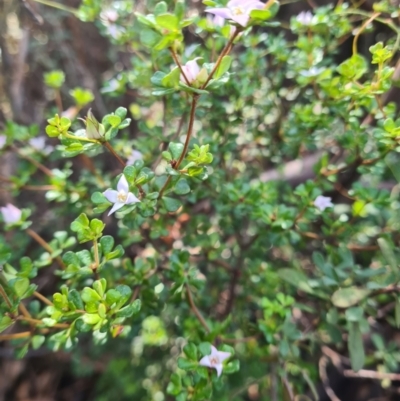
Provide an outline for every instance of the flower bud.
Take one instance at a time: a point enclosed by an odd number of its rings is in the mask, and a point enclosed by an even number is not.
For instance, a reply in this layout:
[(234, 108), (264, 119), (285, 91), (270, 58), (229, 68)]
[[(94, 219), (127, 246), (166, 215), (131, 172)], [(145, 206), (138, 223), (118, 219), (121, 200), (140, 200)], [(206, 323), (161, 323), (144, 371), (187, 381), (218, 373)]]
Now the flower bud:
[(104, 138), (105, 130), (104, 126), (100, 123), (97, 120), (94, 116), (90, 109), (86, 117), (86, 120), (84, 120), (86, 127), (86, 135), (88, 139), (102, 139)]

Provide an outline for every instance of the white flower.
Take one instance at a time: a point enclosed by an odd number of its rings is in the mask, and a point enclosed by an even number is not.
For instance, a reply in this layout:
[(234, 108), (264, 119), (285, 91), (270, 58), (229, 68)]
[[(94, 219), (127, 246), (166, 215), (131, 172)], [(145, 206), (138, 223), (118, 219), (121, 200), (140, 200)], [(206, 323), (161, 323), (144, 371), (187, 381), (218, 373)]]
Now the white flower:
[(212, 345), (211, 346), (211, 354), (203, 357), (199, 362), (200, 365), (205, 367), (214, 368), (217, 372), (217, 376), (219, 377), (220, 376), (222, 372), (223, 366), (222, 362), (227, 359), (231, 356), (231, 353), (227, 352), (219, 351)]
[(313, 14), (309, 11), (302, 11), (297, 15), (296, 20), (301, 24), (306, 26), (311, 25), (313, 18)]
[(321, 74), (324, 70), (323, 68), (313, 66), (308, 70), (304, 70), (300, 71), (300, 74), (306, 77), (315, 77)]
[(117, 186), (117, 190), (107, 189), (103, 194), (109, 202), (114, 203), (114, 205), (108, 214), (110, 215), (124, 206), (130, 204), (140, 202), (140, 201), (133, 193), (129, 192), (129, 185), (125, 176), (123, 174), (118, 182)]
[(265, 4), (257, 0), (230, 0), (225, 7), (207, 9), (205, 11), (225, 19), (231, 20), (245, 27), (246, 27), (249, 21), (251, 11), (256, 10), (262, 10), (265, 6)]
[(219, 27), (223, 27), (225, 22), (225, 18), (221, 17), (218, 15), (210, 16), (212, 15), (207, 15), (207, 22), (211, 27), (215, 28)]
[[(182, 69), (189, 83), (190, 84), (194, 82), (199, 74), (201, 70), (196, 61), (200, 58), (195, 58), (195, 59), (188, 62), (184, 65), (182, 65)], [(180, 79), (182, 82), (187, 83), (183, 75), (184, 74), (181, 74)]]
[(4, 222), (7, 224), (12, 224), (16, 223), (21, 220), (22, 211), (13, 205), (8, 203), (5, 207), (1, 207), (0, 210), (2, 214)]
[(126, 163), (126, 165), (132, 165), (138, 160), (142, 160), (143, 158), (143, 157), (142, 153), (136, 150), (132, 150), (132, 152), (128, 159)]
[(52, 146), (46, 146), (46, 144), (45, 137), (41, 136), (39, 137), (33, 138), (29, 140), (29, 144), (36, 150), (43, 153), (48, 154), (52, 152), (53, 148)]
[(333, 207), (335, 205), (331, 202), (331, 198), (320, 195), (320, 196), (317, 197), (314, 202), (314, 206), (318, 208), (320, 211), (324, 211), (325, 209), (329, 207)]
[(0, 149), (1, 149), (5, 146), (7, 138), (5, 135), (0, 135)]

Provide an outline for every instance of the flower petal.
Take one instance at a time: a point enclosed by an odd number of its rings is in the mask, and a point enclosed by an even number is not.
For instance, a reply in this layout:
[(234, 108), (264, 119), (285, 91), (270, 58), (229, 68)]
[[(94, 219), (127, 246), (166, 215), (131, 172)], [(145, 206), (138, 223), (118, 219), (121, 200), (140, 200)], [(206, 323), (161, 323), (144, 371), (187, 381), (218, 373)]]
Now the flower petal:
[(133, 193), (129, 192), (127, 199), (125, 203), (125, 204), (129, 204), (136, 203), (140, 202), (140, 201)]
[(229, 8), (209, 8), (211, 9), (206, 9), (205, 12), (208, 12), (217, 16), (221, 17), (225, 19), (230, 19), (232, 18), (232, 14)]
[(129, 185), (126, 178), (124, 174), (122, 174), (122, 175), (118, 182), (117, 186), (117, 190), (120, 191), (124, 191), (125, 193), (129, 192)]
[(216, 357), (218, 356), (218, 352), (219, 352), (215, 346), (213, 345), (211, 345), (211, 354), (208, 356)]
[(115, 190), (111, 189), (107, 189), (107, 190), (103, 192), (103, 194), (107, 199), (109, 201), (113, 203), (116, 203), (117, 201), (118, 192)]
[(265, 5), (265, 4), (261, 2), (256, 0), (257, 1), (248, 1), (246, 5), (245, 3), (242, 7), (249, 13), (253, 10), (257, 9), (260, 10), (264, 9)]
[(187, 76), (190, 82), (191, 82), (195, 81), (200, 71), (200, 68), (197, 63), (197, 58), (195, 59), (190, 61), (186, 63), (186, 67), (189, 76)]
[(199, 365), (207, 367), (212, 367), (211, 361), (210, 360), (210, 356), (208, 355), (206, 356), (205, 356), (199, 361)]
[(217, 372), (217, 375), (219, 378), (222, 372), (223, 366), (222, 364), (216, 364), (218, 365), (214, 365), (214, 369), (215, 368)]
[(231, 19), (244, 27), (248, 25), (247, 24), (250, 18), (250, 16), (246, 14), (241, 14), (239, 15), (232, 15)]
[(231, 353), (228, 352), (218, 351), (218, 357), (220, 362), (222, 362), (227, 359), (231, 356)]
[(108, 214), (109, 217), (112, 213), (113, 213), (121, 208), (126, 204), (122, 203), (117, 202), (117, 203), (114, 204), (112, 208)]

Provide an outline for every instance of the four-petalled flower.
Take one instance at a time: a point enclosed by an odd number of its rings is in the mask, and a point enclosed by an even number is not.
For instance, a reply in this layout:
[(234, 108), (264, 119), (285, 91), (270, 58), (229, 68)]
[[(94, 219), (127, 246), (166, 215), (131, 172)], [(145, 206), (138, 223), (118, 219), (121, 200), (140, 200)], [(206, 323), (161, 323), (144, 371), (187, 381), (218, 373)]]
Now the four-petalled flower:
[(314, 206), (318, 208), (320, 211), (324, 211), (325, 209), (329, 207), (333, 207), (335, 205), (331, 202), (331, 198), (320, 195), (320, 196), (317, 197), (314, 202)]
[(215, 369), (217, 372), (217, 376), (219, 377), (221, 375), (223, 367), (223, 361), (227, 359), (231, 356), (231, 353), (227, 352), (219, 351), (212, 345), (211, 346), (211, 354), (203, 357), (199, 362), (200, 365), (203, 366)]
[(1, 149), (6, 145), (7, 137), (4, 135), (0, 135), (0, 149)]
[(140, 201), (133, 193), (129, 192), (129, 185), (125, 176), (123, 174), (118, 182), (117, 186), (117, 190), (107, 189), (103, 194), (107, 199), (109, 201), (114, 204), (108, 215), (110, 215), (124, 206), (130, 204), (140, 202)]
[(132, 150), (132, 152), (130, 156), (128, 158), (126, 162), (126, 164), (127, 166), (132, 165), (138, 160), (142, 160), (143, 158), (143, 156), (141, 152), (136, 150)]
[(22, 211), (13, 205), (8, 203), (5, 207), (1, 207), (0, 210), (2, 214), (3, 219), (6, 224), (13, 224), (19, 222), (21, 218), (22, 212)]
[(296, 18), (297, 22), (298, 22), (303, 25), (308, 26), (312, 24), (313, 20), (313, 14), (309, 11), (303, 11), (299, 13)]
[(204, 68), (200, 68), (198, 64), (197, 65), (197, 60), (200, 59), (199, 57), (192, 60), (191, 60), (184, 65), (182, 65), (182, 69), (183, 73), (180, 77), (181, 82), (192, 85), (195, 81), (197, 81), (199, 85), (200, 84), (206, 81), (207, 77), (207, 72)]
[(256, 0), (230, 0), (225, 7), (217, 8), (212, 8), (205, 10), (205, 11), (225, 19), (231, 20), (235, 22), (244, 27), (246, 27), (249, 21), (251, 11), (256, 10), (261, 10), (265, 8), (265, 4), (260, 1)]

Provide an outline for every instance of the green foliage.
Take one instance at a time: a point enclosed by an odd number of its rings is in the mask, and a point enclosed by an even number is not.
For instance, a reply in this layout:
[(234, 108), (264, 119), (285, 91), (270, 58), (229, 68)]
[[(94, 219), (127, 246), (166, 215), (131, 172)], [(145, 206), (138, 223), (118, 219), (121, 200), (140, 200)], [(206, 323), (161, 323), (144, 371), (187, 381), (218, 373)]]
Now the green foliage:
[[(390, 102), (389, 91), (393, 87), (400, 34), (395, 9), (387, 2), (374, 2), (375, 13), (360, 10), (353, 4), (319, 7), (309, 14), (293, 17), (288, 25), (291, 39), (271, 27), (278, 26), (279, 1), (267, 2), (265, 8), (250, 10), (246, 27), (232, 18), (220, 26), (218, 21), (187, 9), (184, 1), (145, 2), (138, 13), (130, 1), (108, 2), (85, 0), (73, 13), (83, 21), (92, 21), (110, 43), (109, 56), (112, 62), (102, 91), (106, 114), (86, 107), (95, 100), (91, 90), (66, 87), (69, 81), (61, 69), (44, 73), (44, 84), (65, 96), (69, 108), (56, 115), (48, 108), (46, 134), (53, 147), (48, 153), (33, 146), (41, 133), (37, 126), (25, 127), (9, 120), (0, 133), (0, 152), (16, 152), (17, 174), (3, 179), (11, 196), (26, 207), (21, 212), (1, 209), (6, 235), (0, 237), (0, 332), (13, 328), (3, 339), (11, 338), (20, 358), (30, 349), (67, 350), (77, 356), (94, 354), (108, 365), (97, 389), (97, 400), (105, 401), (118, 391), (120, 401), (135, 399), (218, 400), (244, 399), (249, 383), (258, 383), (260, 400), (271, 391), (274, 383), (288, 383), (296, 397), (315, 395), (321, 351), (325, 345), (348, 357), (355, 372), (363, 368), (397, 372), (400, 359), (394, 340), (384, 341), (373, 324), (377, 319), (396, 329), (400, 324), (398, 233), (399, 229), (398, 174), (400, 143), (400, 118), (397, 104)], [(383, 24), (389, 29), (364, 54), (358, 44), (360, 35)], [(38, 292), (39, 274), (54, 274), (54, 291), (47, 299)], [(342, 43), (352, 36), (353, 51), (337, 62)], [(44, 193), (38, 204), (23, 191), (36, 189)], [(279, 384), (275, 390), (279, 399), (287, 399), (287, 387)], [(229, 7), (209, 0), (202, 2), (208, 7)], [(23, 339), (13, 336), (22, 327)], [(34, 240), (44, 249), (33, 247)]]

